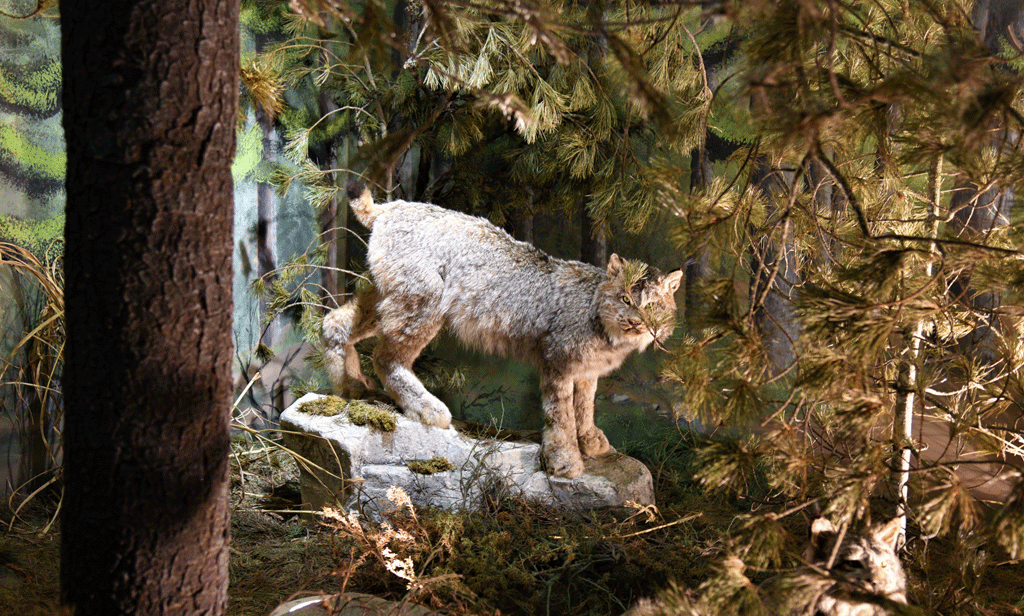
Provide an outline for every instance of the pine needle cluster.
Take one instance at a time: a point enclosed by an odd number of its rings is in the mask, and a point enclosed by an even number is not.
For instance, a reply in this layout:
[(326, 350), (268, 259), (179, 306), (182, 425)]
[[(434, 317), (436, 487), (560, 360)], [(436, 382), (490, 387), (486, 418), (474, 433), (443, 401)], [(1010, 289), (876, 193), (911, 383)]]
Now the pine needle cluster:
[[(935, 537), (985, 542), (1011, 559), (1019, 557), (1020, 544), (1000, 530), (1024, 522), (1019, 500), (1021, 469), (1016, 460), (1016, 423), (1020, 417), (1020, 293), (1005, 282), (1019, 280), (1022, 244), (1014, 196), (1020, 188), (1022, 82), (1012, 61), (985, 47), (977, 33), (973, 3), (884, 2), (811, 4), (796, 2), (734, 7), (738, 60), (717, 69), (746, 87), (731, 116), (751, 119), (750, 138), (716, 169), (714, 182), (675, 201), (677, 243), (686, 250), (706, 250), (712, 260), (691, 332), (666, 372), (701, 421), (735, 429), (702, 450), (697, 476), (709, 487), (761, 502), (763, 509), (737, 538), (733, 554), (747, 565), (766, 566), (772, 516), (798, 511), (811, 502), (835, 519), (855, 524), (897, 512), (908, 515), (910, 550)], [(963, 470), (987, 466), (987, 473), (1002, 474), (998, 505)], [(916, 597), (933, 609), (939, 599)]]

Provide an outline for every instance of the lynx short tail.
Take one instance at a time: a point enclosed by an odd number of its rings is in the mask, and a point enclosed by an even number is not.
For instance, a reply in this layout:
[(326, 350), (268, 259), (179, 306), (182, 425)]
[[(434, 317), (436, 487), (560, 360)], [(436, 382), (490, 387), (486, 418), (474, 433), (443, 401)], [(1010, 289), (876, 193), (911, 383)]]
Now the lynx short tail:
[(356, 180), (351, 180), (346, 187), (346, 193), (348, 197), (350, 206), (359, 221), (368, 228), (372, 228), (373, 223), (376, 218), (383, 209), (380, 204), (374, 203), (371, 191), (366, 185)]

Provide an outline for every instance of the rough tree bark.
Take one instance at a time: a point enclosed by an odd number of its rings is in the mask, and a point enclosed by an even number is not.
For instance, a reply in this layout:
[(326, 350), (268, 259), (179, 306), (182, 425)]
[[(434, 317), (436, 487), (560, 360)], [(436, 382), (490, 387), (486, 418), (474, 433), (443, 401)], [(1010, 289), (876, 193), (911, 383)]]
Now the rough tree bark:
[(233, 190), (230, 166), (234, 154), (239, 65), (238, 4), (232, 0), (114, 0), (102, 4), (67, 0), (61, 3), (64, 123), (67, 143), (66, 267), (67, 341), (66, 353), (65, 502), (62, 512), (61, 596), (77, 616), (220, 615), (226, 610), (229, 524), (228, 497), (229, 410), (231, 402), (232, 316), (231, 277)]

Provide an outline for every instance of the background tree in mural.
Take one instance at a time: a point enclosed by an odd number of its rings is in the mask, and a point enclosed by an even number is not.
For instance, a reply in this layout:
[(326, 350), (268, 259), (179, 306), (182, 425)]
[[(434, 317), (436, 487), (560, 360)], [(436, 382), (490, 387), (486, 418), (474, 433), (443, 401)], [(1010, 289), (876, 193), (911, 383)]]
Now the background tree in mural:
[(3, 51), (0, 58), (0, 189), (6, 197), (0, 207), (0, 238), (30, 249), (49, 261), (59, 254), (62, 223), (64, 158), (60, 118), (60, 92), (61, 66), (57, 46), (60, 34), (56, 11), (50, 5), (34, 14), (25, 3), (6, 1), (0, 4), (0, 47)]

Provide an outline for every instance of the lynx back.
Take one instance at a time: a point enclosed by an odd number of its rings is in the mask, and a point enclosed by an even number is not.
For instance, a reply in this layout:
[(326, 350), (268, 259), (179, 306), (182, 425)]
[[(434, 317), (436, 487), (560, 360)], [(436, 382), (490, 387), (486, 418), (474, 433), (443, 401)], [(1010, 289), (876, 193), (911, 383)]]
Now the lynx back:
[(367, 258), (374, 285), (324, 317), (325, 358), (335, 391), (344, 396), (355, 397), (377, 388), (361, 371), (354, 344), (371, 336), (380, 336), (374, 355), (374, 368), (385, 389), (405, 413), (430, 425), (447, 427), (452, 417), (447, 407), (424, 387), (411, 370), (413, 361), (444, 325), (468, 345), (492, 353), (512, 357), (533, 365), (540, 374), (545, 421), (542, 450), (549, 471), (560, 477), (578, 477), (584, 470), (583, 457), (604, 454), (611, 449), (606, 437), (593, 423), (593, 407), (598, 378), (616, 369), (630, 352), (639, 351), (671, 335), (676, 306), (673, 296), (680, 284), (681, 271), (663, 274), (644, 264), (612, 256), (606, 269), (551, 257), (532, 246), (515, 240), (486, 220), (428, 204), (403, 201), (375, 203), (367, 187), (351, 182), (348, 188), (350, 204), (358, 219), (371, 229)]

